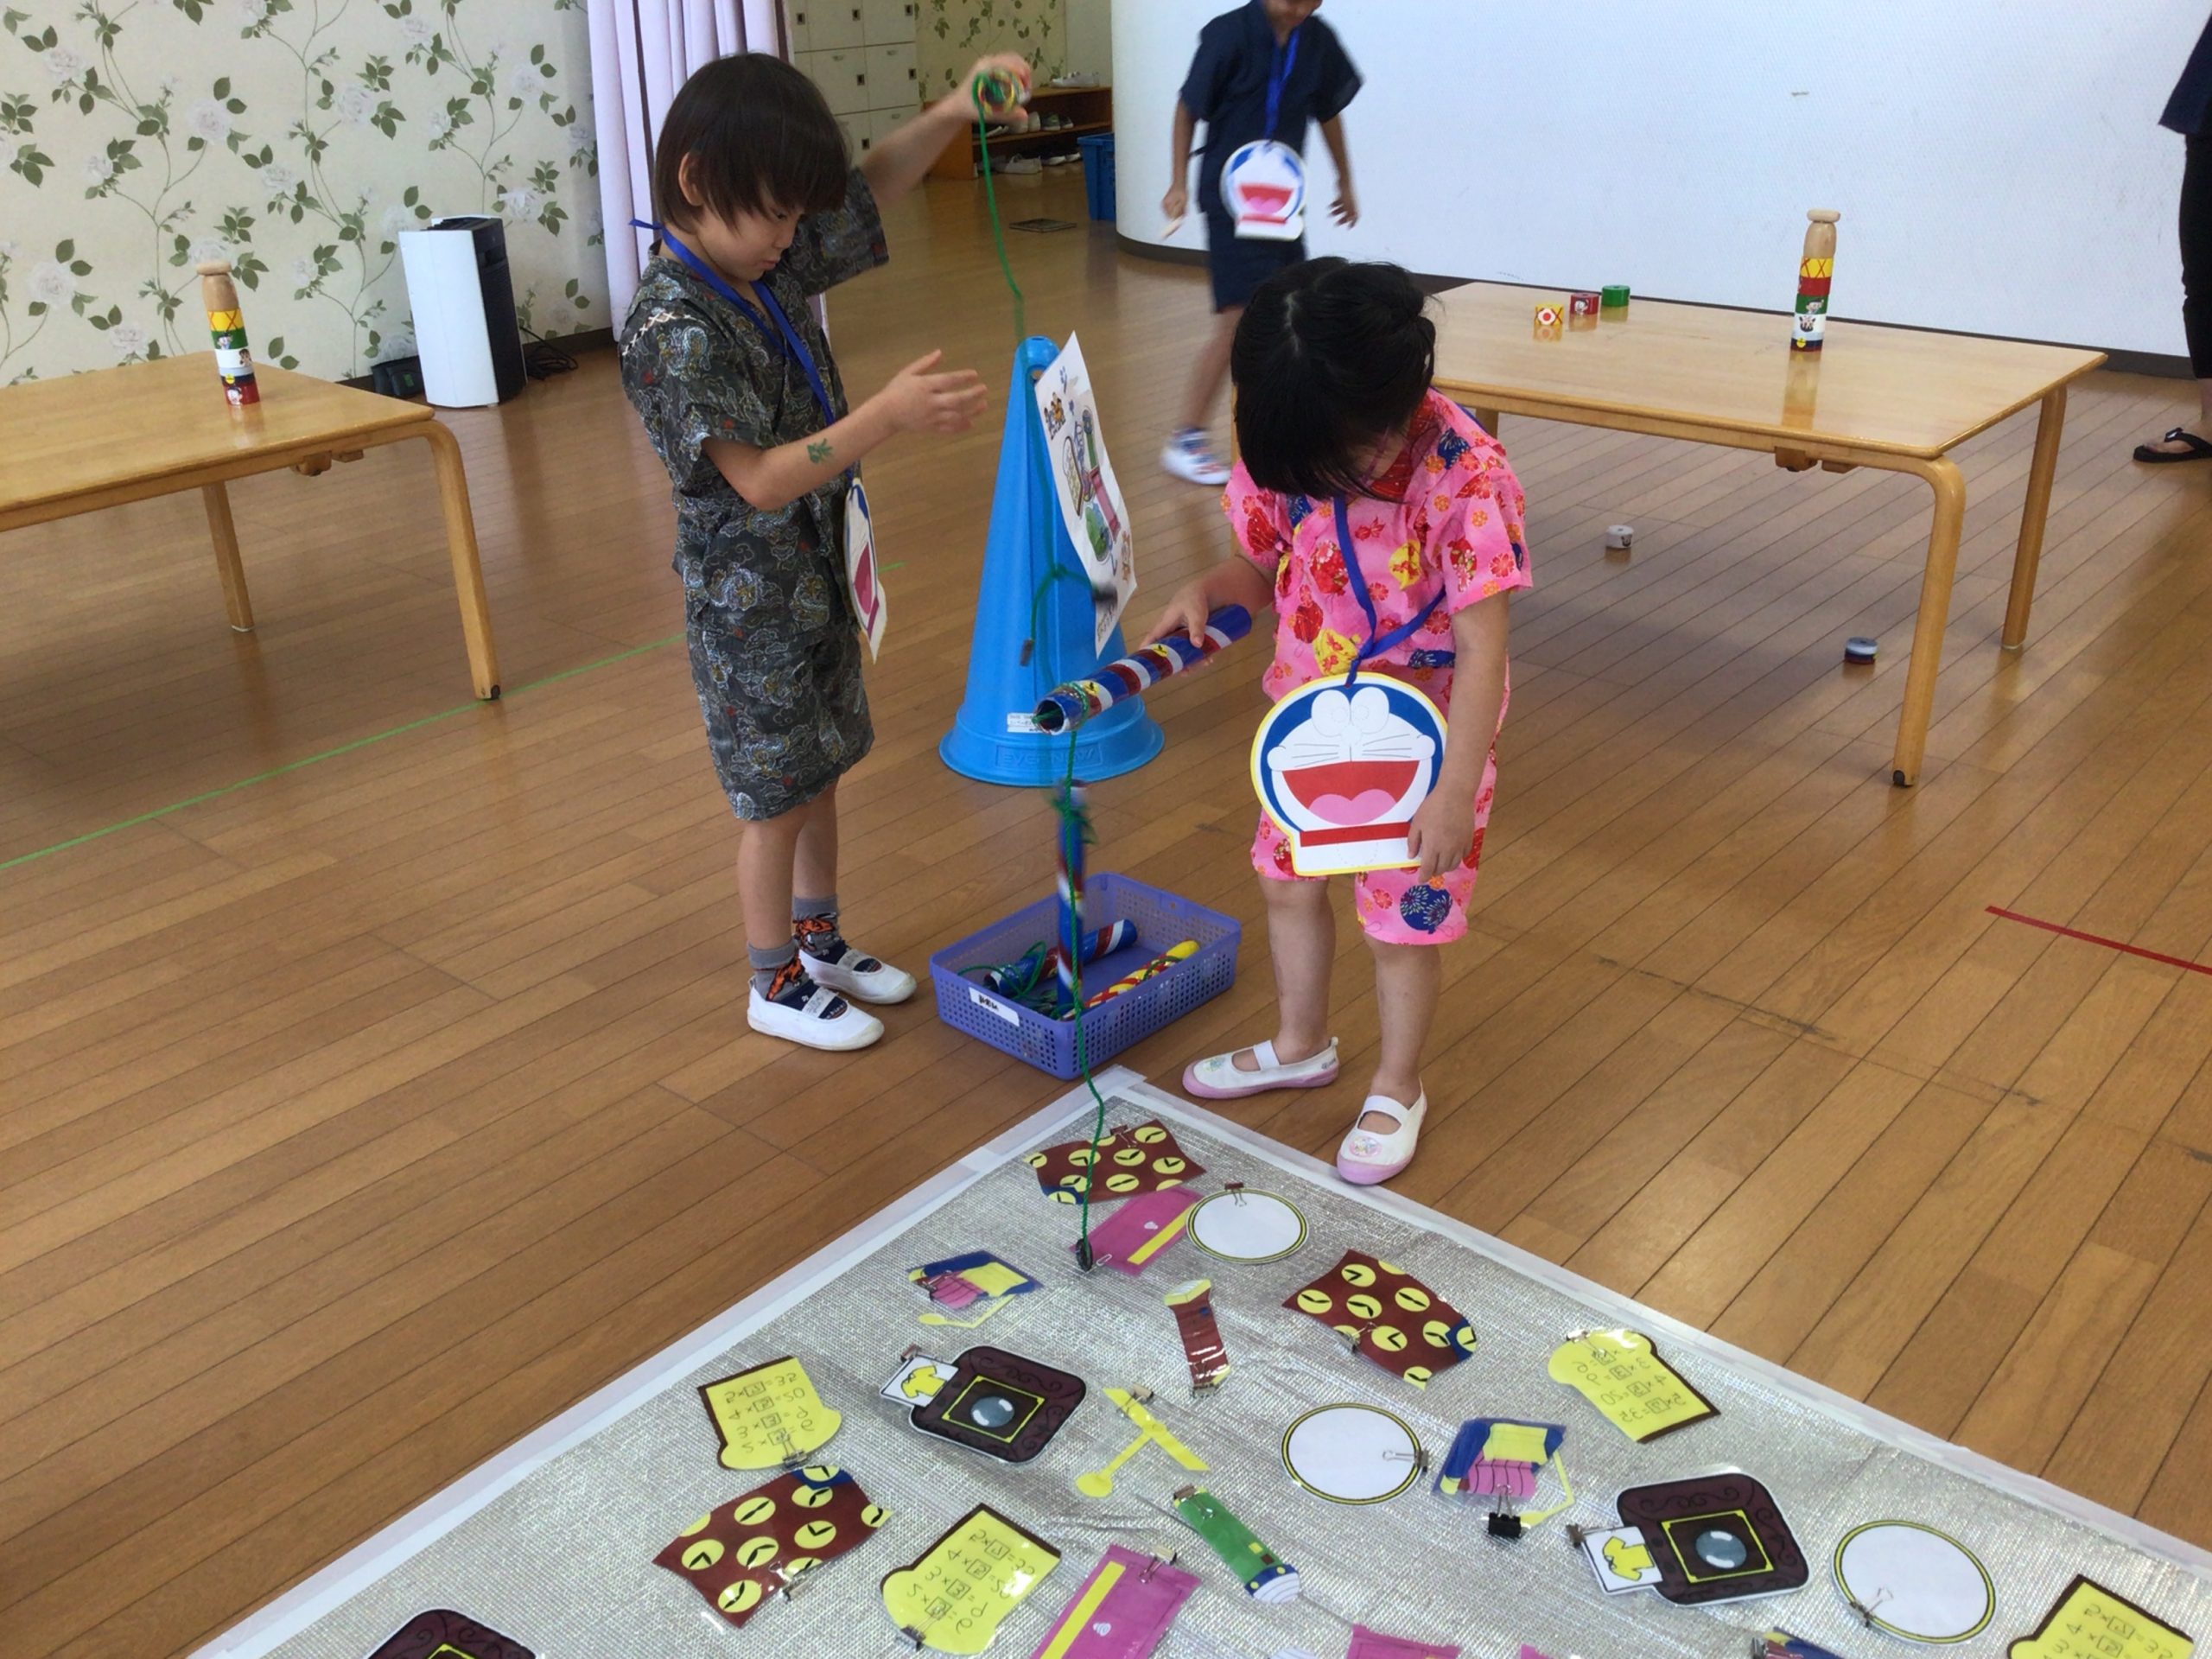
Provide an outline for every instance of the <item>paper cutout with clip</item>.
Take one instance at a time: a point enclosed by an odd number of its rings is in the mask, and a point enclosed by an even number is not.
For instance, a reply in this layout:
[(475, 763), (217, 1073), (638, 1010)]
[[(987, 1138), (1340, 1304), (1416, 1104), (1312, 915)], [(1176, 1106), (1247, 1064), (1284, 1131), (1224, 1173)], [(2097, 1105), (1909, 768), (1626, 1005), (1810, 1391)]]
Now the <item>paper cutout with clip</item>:
[(740, 1471), (798, 1465), (833, 1437), (842, 1418), (823, 1402), (798, 1360), (789, 1356), (701, 1386), (699, 1392), (724, 1445), (720, 1459), (725, 1467)]
[(1143, 1389), (1127, 1391), (1109, 1387), (1105, 1391), (1109, 1398), (1139, 1428), (1138, 1437), (1103, 1467), (1077, 1478), (1076, 1487), (1084, 1496), (1103, 1498), (1112, 1493), (1115, 1473), (1147, 1445), (1156, 1445), (1182, 1467), (1195, 1473), (1205, 1471), (1207, 1464), (1192, 1453), (1146, 1408), (1152, 1395)]
[(951, 1376), (912, 1411), (912, 1423), (921, 1431), (1009, 1463), (1026, 1463), (1039, 1454), (1084, 1397), (1086, 1386), (1080, 1377), (994, 1347), (968, 1349), (954, 1363)]
[(1146, 1659), (1154, 1653), (1199, 1580), (1193, 1575), (1157, 1558), (1142, 1556), (1116, 1544), (1110, 1547), (1031, 1656), (1031, 1659)]
[(1461, 1650), (1457, 1645), (1431, 1643), (1387, 1636), (1356, 1624), (1346, 1659), (1457, 1659)]
[(1424, 1388), (1434, 1375), (1472, 1355), (1478, 1343), (1470, 1325), (1456, 1310), (1399, 1268), (1358, 1251), (1347, 1251), (1334, 1268), (1285, 1300), (1283, 1306), (1304, 1313), (1332, 1328), (1360, 1353), (1417, 1388)]
[(917, 1562), (887, 1574), (881, 1583), (881, 1600), (894, 1625), (920, 1647), (949, 1655), (970, 1656), (984, 1653), (1003, 1622), (1060, 1561), (1058, 1550), (987, 1506), (979, 1506), (941, 1536)]
[(369, 1659), (537, 1659), (531, 1649), (461, 1612), (438, 1608), (417, 1613), (369, 1656)]
[(1659, 1357), (1649, 1338), (1638, 1332), (1617, 1330), (1576, 1332), (1551, 1356), (1548, 1369), (1552, 1379), (1576, 1389), (1608, 1420), (1635, 1442), (1642, 1443), (1717, 1414), (1719, 1408)]
[[(1095, 1144), (1086, 1140), (1060, 1144), (1027, 1155), (1026, 1161), (1035, 1170), (1042, 1192), (1056, 1201), (1072, 1205), (1089, 1189), (1091, 1205), (1103, 1205), (1148, 1192), (1182, 1185), (1204, 1173), (1204, 1167), (1188, 1160), (1169, 1130), (1155, 1120), (1133, 1127), (1116, 1127)], [(1099, 1173), (1096, 1185), (1090, 1185), (1095, 1165)]]
[(1753, 1659), (1841, 1659), (1831, 1650), (1783, 1630), (1771, 1630), (1764, 1633), (1753, 1648)]
[[(1560, 1454), (1567, 1433), (1562, 1425), (1487, 1418), (1466, 1421), (1455, 1436), (1433, 1487), (1440, 1496), (1490, 1504), (1488, 1531), (1494, 1536), (1512, 1540), (1573, 1505), (1574, 1499), (1573, 1484)], [(1522, 1507), (1535, 1497), (1544, 1470), (1556, 1474), (1560, 1497), (1543, 1510), (1529, 1510)]]
[(1610, 1594), (1649, 1586), (1675, 1605), (1699, 1605), (1779, 1594), (1803, 1586), (1810, 1572), (1789, 1523), (1762, 1483), (1739, 1471), (1723, 1471), (1630, 1489), (1620, 1495), (1617, 1505), (1623, 1526), (1611, 1531), (1583, 1535), (1580, 1540), (1602, 1587)]
[(1212, 1304), (1212, 1287), (1209, 1281), (1201, 1279), (1186, 1283), (1168, 1293), (1164, 1300), (1175, 1314), (1192, 1377), (1194, 1395), (1217, 1386), (1231, 1370)]
[(1217, 1498), (1203, 1488), (1185, 1487), (1174, 1493), (1173, 1503), (1178, 1514), (1198, 1532), (1221, 1560), (1237, 1574), (1249, 1597), (1262, 1603), (1278, 1604), (1298, 1599), (1302, 1586), (1296, 1568), (1275, 1555)]
[(734, 1626), (742, 1626), (767, 1598), (797, 1581), (801, 1575), (847, 1552), (873, 1535), (887, 1516), (848, 1474), (825, 1465), (787, 1473), (701, 1516), (654, 1557), (656, 1564), (686, 1580)]
[(931, 1307), (918, 1316), (922, 1324), (938, 1327), (975, 1328), (1004, 1307), (1011, 1298), (1036, 1291), (1039, 1286), (1032, 1277), (988, 1251), (975, 1251), (923, 1264), (909, 1270), (908, 1279), (929, 1296)]
[[(1181, 1236), (1198, 1196), (1184, 1185), (1141, 1194), (1119, 1205), (1090, 1231), (1090, 1242), (1096, 1263), (1134, 1277)], [(1080, 1250), (1080, 1242), (1069, 1247), (1072, 1253)]]
[(2075, 1576), (2033, 1634), (2010, 1644), (2009, 1659), (2191, 1659), (2193, 1638), (2133, 1603), (2083, 1576)]
[(1832, 1568), (1839, 1588), (1863, 1624), (1912, 1641), (1945, 1646), (1980, 1636), (1993, 1619), (1997, 1604), (1994, 1581), (1980, 1559), (1956, 1538), (1918, 1522), (1889, 1519), (1862, 1523), (1847, 1533), (1836, 1547)]

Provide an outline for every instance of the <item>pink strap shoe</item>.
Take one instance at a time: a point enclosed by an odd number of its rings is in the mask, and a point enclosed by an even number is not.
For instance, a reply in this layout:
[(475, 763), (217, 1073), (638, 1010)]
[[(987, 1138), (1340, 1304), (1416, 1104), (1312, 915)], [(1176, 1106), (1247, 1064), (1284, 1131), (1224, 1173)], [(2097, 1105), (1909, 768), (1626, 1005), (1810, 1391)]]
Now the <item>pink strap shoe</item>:
[[(1341, 1144), (1335, 1167), (1341, 1178), (1351, 1184), (1373, 1185), (1387, 1181), (1402, 1172), (1412, 1161), (1426, 1110), (1425, 1090), (1409, 1108), (1382, 1095), (1368, 1096), (1353, 1128)], [(1381, 1134), (1358, 1127), (1370, 1114), (1392, 1118), (1396, 1127)]]
[(1183, 1086), (1189, 1094), (1205, 1099), (1233, 1099), (1281, 1089), (1323, 1087), (1335, 1080), (1338, 1073), (1338, 1043), (1332, 1037), (1322, 1050), (1308, 1058), (1287, 1063), (1278, 1059), (1270, 1040), (1256, 1044), (1251, 1050), (1258, 1068), (1249, 1071), (1235, 1066), (1236, 1052), (1211, 1057), (1191, 1065), (1184, 1074)]

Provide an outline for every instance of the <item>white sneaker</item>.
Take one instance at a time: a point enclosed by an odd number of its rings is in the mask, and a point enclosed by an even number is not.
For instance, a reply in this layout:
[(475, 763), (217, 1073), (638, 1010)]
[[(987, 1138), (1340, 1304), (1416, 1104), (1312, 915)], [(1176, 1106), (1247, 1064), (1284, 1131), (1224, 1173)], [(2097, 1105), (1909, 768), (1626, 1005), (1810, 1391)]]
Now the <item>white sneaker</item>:
[(816, 985), (806, 975), (799, 974), (772, 1000), (755, 988), (749, 991), (747, 1020), (753, 1030), (812, 1048), (835, 1052), (855, 1050), (873, 1045), (884, 1034), (881, 1023), (836, 993)]
[(1211, 448), (1204, 433), (1196, 429), (1187, 429), (1173, 435), (1163, 450), (1160, 461), (1164, 470), (1174, 477), (1198, 485), (1217, 487), (1225, 485), (1230, 477), (1230, 471)]
[(863, 954), (847, 944), (841, 959), (836, 963), (816, 957), (802, 949), (801, 958), (809, 977), (822, 988), (870, 1004), (887, 1005), (902, 1003), (913, 996), (918, 981), (911, 974)]

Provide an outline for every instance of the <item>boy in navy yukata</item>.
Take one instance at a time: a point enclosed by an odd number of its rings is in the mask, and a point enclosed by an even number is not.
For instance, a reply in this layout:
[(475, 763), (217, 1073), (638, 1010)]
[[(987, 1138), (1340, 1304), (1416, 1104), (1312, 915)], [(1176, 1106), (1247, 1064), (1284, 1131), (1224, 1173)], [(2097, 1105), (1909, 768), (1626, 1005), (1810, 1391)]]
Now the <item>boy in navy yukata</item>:
[(1205, 24), (1173, 116), (1172, 182), (1161, 206), (1171, 225), (1185, 217), (1195, 125), (1207, 124), (1198, 177), (1198, 205), (1206, 216), (1212, 301), (1217, 321), (1196, 364), (1181, 417), (1161, 456), (1166, 471), (1188, 481), (1217, 487), (1228, 482), (1228, 469), (1211, 446), (1205, 431), (1224, 379), (1238, 320), (1257, 285), (1275, 271), (1307, 257), (1303, 239), (1242, 237), (1221, 189), (1223, 168), (1243, 146), (1269, 139), (1302, 156), (1309, 122), (1319, 121), (1339, 182), (1332, 213), (1338, 222), (1350, 227), (1358, 216), (1341, 114), (1360, 89), (1362, 79), (1330, 26), (1315, 16), (1322, 0), (1251, 0)]

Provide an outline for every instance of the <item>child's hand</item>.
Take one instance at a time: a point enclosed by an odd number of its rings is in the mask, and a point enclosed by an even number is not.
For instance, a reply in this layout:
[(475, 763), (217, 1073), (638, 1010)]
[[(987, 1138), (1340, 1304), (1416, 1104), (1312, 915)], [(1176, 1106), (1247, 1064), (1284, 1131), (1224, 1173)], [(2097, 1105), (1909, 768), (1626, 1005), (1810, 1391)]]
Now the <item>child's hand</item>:
[(1356, 226), (1360, 216), (1353, 188), (1348, 181), (1341, 183), (1332, 206), (1332, 213), (1337, 223), (1348, 227)]
[(1185, 632), (1194, 645), (1204, 646), (1205, 626), (1210, 613), (1208, 594), (1203, 582), (1193, 582), (1179, 589), (1140, 645), (1149, 645), (1178, 632)]
[(984, 410), (988, 390), (975, 371), (934, 372), (944, 353), (935, 350), (899, 372), (877, 396), (896, 431), (956, 433), (965, 430)]
[(1173, 233), (1186, 214), (1188, 200), (1186, 187), (1179, 181), (1167, 191), (1162, 200), (1161, 209), (1169, 233)]
[[(1019, 83), (1019, 99), (1025, 99), (1032, 88), (1032, 69), (1027, 60), (1015, 54), (999, 54), (980, 58), (969, 70), (961, 85), (973, 88), (978, 78), (995, 74), (1010, 75)], [(1009, 108), (988, 110), (988, 119), (1015, 131), (1026, 130), (1032, 118), (1018, 100)]]
[(1471, 849), (1474, 831), (1472, 802), (1446, 796), (1442, 791), (1433, 791), (1414, 816), (1408, 836), (1409, 855), (1415, 861), (1417, 873), (1423, 881), (1431, 880), (1463, 863)]

